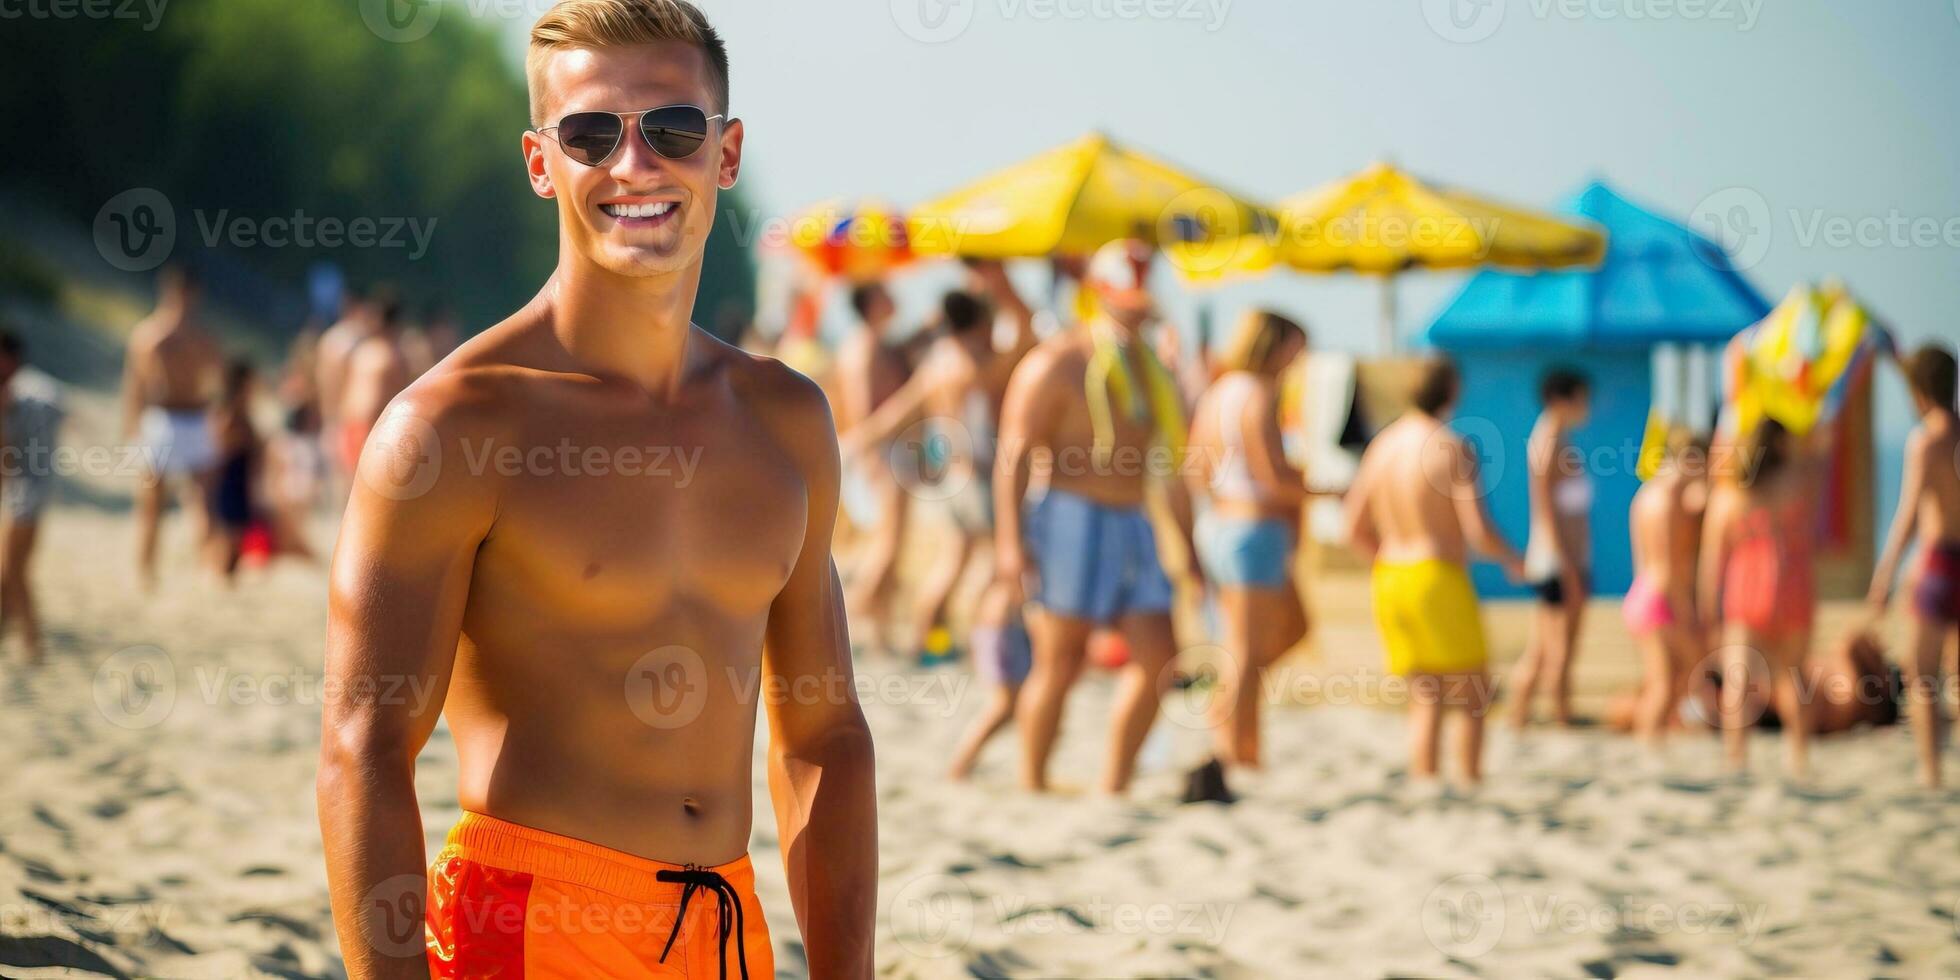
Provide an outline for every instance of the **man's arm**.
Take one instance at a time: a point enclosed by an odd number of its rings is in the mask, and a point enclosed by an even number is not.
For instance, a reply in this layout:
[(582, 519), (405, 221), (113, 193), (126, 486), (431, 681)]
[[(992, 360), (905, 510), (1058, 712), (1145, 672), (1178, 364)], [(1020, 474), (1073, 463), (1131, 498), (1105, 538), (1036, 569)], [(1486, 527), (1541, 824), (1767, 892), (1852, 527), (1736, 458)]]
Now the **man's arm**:
[(1372, 564), (1381, 545), (1376, 528), (1372, 503), (1376, 450), (1364, 451), (1355, 476), (1343, 500), (1344, 522), (1343, 538), (1356, 553)]
[(844, 456), (853, 456), (889, 440), (911, 423), (924, 416), (929, 397), (935, 389), (965, 383), (946, 366), (949, 362), (942, 358), (929, 356), (925, 364), (869, 415), (840, 435), (840, 448)]
[(141, 383), (140, 358), (137, 340), (144, 329), (140, 324), (125, 348), (121, 384), (121, 437), (125, 443), (135, 440), (144, 402)]
[(1248, 464), (1255, 482), (1274, 499), (1286, 502), (1297, 508), (1305, 506), (1308, 496), (1304, 473), (1285, 458), (1282, 432), (1279, 427), (1277, 398), (1271, 392), (1261, 387), (1247, 400), (1243, 411), (1249, 413), (1249, 419), (1242, 418), (1236, 422), (1249, 437), (1243, 441), (1249, 457)]
[(1460, 524), (1465, 530), (1467, 542), (1476, 550), (1496, 560), (1504, 569), (1507, 576), (1516, 582), (1525, 578), (1521, 557), (1497, 528), (1488, 511), (1482, 490), (1479, 459), (1467, 446), (1459, 440), (1452, 443), (1453, 451), (1459, 455), (1459, 464), (1451, 469), (1456, 476), (1451, 487)]
[(1867, 597), (1874, 616), (1882, 615), (1888, 604), (1898, 563), (1915, 528), (1918, 514), (1918, 504), (1924, 488), (1927, 448), (1929, 444), (1923, 429), (1915, 428), (1907, 440), (1899, 497), (1883, 551), (1875, 566)]
[(1721, 486), (1712, 489), (1704, 520), (1696, 578), (1696, 612), (1701, 623), (1706, 627), (1718, 627), (1721, 619), (1719, 605), (1722, 572), (1728, 556), (1728, 526), (1736, 492), (1733, 487)]
[(877, 882), (877, 837), (873, 747), (869, 730), (856, 697), (841, 590), (830, 550), (838, 503), (839, 465), (836, 434), (826, 401), (817, 385), (785, 369), (772, 367), (783, 374), (788, 392), (779, 411), (787, 448), (796, 455), (807, 486), (808, 512), (804, 543), (786, 585), (771, 605), (765, 630), (764, 663), (768, 692), (822, 691), (820, 697), (770, 697), (766, 703), (771, 732), (768, 778), (789, 889), (811, 976), (853, 978), (872, 976)]
[(416, 756), (434, 728), (444, 702), (476, 552), (494, 520), (493, 494), (460, 466), (459, 440), (436, 435), (454, 424), (444, 385), (434, 385), (424, 398), (406, 396), (390, 407), (364, 448), (331, 567), (325, 674), (322, 744), (316, 790), (335, 924), (350, 977), (427, 977), (420, 925), (426, 903), (424, 837), (413, 781)]
[(1054, 378), (1057, 356), (1052, 349), (1037, 349), (1024, 358), (1011, 377), (1003, 403), (993, 485), (996, 526), (996, 576), (1019, 590), (1027, 564), (1022, 526), (1022, 507), (1029, 482), (1032, 450), (1048, 446), (1055, 424), (1062, 410), (1059, 387)]

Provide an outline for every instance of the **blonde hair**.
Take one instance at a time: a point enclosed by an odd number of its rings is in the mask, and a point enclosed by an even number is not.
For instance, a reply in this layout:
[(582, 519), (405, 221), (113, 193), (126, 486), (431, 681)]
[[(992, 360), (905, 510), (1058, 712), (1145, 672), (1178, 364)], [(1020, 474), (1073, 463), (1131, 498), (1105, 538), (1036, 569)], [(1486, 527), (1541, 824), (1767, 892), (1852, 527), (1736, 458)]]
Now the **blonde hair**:
[(1258, 372), (1266, 368), (1273, 352), (1279, 349), (1288, 338), (1297, 337), (1304, 343), (1306, 339), (1305, 329), (1295, 321), (1272, 311), (1261, 309), (1249, 309), (1242, 316), (1218, 364), (1218, 371), (1225, 372), (1238, 370)]
[(707, 56), (713, 105), (707, 107), (711, 113), (727, 113), (729, 97), (729, 67), (725, 44), (702, 12), (686, 0), (562, 0), (545, 13), (532, 27), (526, 63), (532, 125), (543, 125), (544, 69), (550, 55), (564, 49), (605, 47), (675, 41), (698, 46)]

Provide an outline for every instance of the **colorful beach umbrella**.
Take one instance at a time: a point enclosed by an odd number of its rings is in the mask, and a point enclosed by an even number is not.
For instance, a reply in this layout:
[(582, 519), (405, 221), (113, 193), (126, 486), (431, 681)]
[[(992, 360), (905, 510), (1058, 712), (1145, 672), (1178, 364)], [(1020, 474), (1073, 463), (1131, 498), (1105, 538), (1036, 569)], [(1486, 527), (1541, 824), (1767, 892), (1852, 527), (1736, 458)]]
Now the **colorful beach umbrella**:
[(1724, 371), (1725, 401), (1733, 419), (1736, 437), (1751, 431), (1764, 418), (1772, 418), (1799, 436), (1836, 414), (1853, 380), (1873, 353), (1892, 349), (1893, 340), (1875, 318), (1838, 282), (1817, 287), (1801, 283), (1759, 323), (1738, 335), (1725, 350)]
[(1258, 272), (1280, 264), (1305, 273), (1351, 272), (1382, 277), (1383, 350), (1394, 348), (1395, 300), (1393, 277), (1411, 269), (1499, 268), (1524, 271), (1594, 266), (1605, 254), (1606, 236), (1594, 227), (1551, 214), (1496, 202), (1464, 191), (1423, 181), (1389, 164), (1377, 162), (1359, 172), (1280, 201), (1278, 234), (1235, 250), (1233, 263), (1211, 270), (1219, 277)]
[(904, 218), (899, 211), (880, 202), (868, 201), (853, 204), (839, 199), (816, 204), (790, 219), (787, 244), (827, 276), (856, 283), (878, 280), (915, 259)]
[(1240, 261), (1235, 253), (1242, 243), (1270, 235), (1277, 223), (1269, 210), (1165, 162), (1118, 143), (1101, 133), (1093, 133), (1025, 160), (910, 210), (907, 223), (913, 248), (920, 253), (999, 259), (1089, 254), (1113, 239), (1138, 238), (1160, 246), (1175, 268), (1191, 278)]

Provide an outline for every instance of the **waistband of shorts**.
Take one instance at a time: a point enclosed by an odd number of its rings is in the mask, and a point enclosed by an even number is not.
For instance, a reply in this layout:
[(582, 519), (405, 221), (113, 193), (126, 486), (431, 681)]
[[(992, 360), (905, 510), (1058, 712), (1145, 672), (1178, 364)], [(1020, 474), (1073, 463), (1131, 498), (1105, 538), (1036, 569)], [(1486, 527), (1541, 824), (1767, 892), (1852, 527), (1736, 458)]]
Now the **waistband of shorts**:
[(1140, 503), (1132, 506), (1115, 505), (1103, 503), (1086, 496), (1049, 486), (1035, 503), (1035, 507), (1053, 501), (1116, 516), (1144, 516), (1144, 505)]
[(1960, 540), (1942, 539), (1923, 548), (1923, 563), (1925, 567), (1948, 573), (1960, 572)]
[(1372, 566), (1372, 570), (1389, 573), (1435, 568), (1467, 574), (1467, 568), (1461, 563), (1438, 557), (1421, 558), (1396, 561), (1376, 560)]
[[(585, 841), (533, 828), (466, 810), (448, 835), (444, 852), (469, 861), (608, 892), (628, 899), (645, 900), (665, 899), (677, 895), (684, 887), (683, 883), (658, 880), (658, 872), (689, 870), (688, 866), (652, 860)], [(740, 892), (753, 892), (754, 873), (749, 856), (745, 855), (725, 864), (693, 868), (718, 873)]]

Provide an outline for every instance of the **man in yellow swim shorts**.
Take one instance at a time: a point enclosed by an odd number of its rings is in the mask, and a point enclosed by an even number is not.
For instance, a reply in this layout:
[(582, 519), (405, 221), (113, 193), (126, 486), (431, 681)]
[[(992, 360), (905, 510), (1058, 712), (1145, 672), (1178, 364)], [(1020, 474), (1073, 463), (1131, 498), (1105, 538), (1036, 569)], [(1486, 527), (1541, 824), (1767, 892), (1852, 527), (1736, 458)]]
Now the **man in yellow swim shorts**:
[(1457, 401), (1460, 382), (1454, 364), (1439, 357), (1424, 366), (1411, 408), (1370, 442), (1346, 500), (1349, 543), (1374, 561), (1372, 593), (1390, 674), (1409, 679), (1412, 771), (1417, 778), (1436, 777), (1440, 722), (1444, 708), (1462, 708), (1464, 727), (1459, 749), (1463, 778), (1472, 784), (1480, 780), (1483, 720), (1489, 701), (1486, 645), (1478, 604), (1465, 567), (1471, 547), (1500, 561), (1514, 581), (1523, 578), (1521, 557), (1500, 535), (1484, 506), (1476, 454), (1445, 424)]

